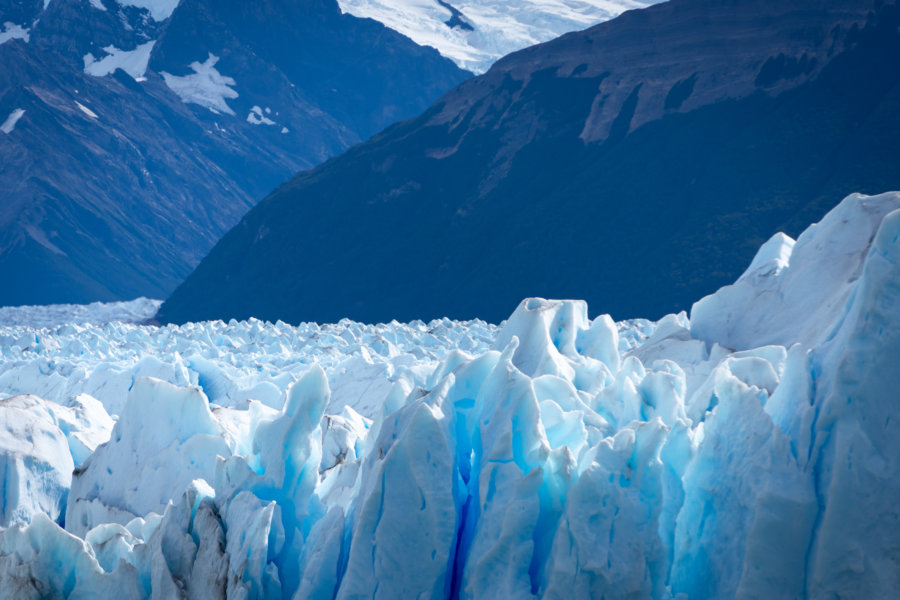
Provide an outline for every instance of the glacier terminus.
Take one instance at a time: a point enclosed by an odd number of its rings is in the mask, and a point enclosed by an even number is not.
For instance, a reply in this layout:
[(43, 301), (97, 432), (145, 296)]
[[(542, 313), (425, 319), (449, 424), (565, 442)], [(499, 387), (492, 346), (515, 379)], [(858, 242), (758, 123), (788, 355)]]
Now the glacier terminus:
[(763, 245), (742, 277), (683, 312), (654, 321), (592, 318), (584, 301), (525, 299), (499, 327), (480, 321), (366, 325), (346, 320), (331, 325), (222, 321), (159, 327), (116, 321), (0, 326), (0, 598), (205, 598), (607, 598), (895, 598), (900, 583), (900, 403), (900, 192), (871, 196), (853, 194), (795, 240), (780, 233)]

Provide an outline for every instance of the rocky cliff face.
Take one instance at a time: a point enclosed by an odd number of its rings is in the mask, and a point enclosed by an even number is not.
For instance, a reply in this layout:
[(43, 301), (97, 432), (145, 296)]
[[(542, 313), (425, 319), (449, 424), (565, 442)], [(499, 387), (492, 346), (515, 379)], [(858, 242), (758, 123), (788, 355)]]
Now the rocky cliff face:
[(323, 161), (395, 121), (418, 113), (438, 96), (468, 76), (449, 61), (374, 22), (341, 14), (335, 2), (273, 0), (265, 2), (160, 1), (20, 2), (0, 1), (0, 221), (0, 278), (11, 283), (0, 290), (0, 304), (78, 302), (167, 295), (250, 206), (289, 175)]
[(271, 319), (332, 321), (346, 316), (366, 321), (453, 316), (502, 320), (507, 306), (526, 296), (587, 298), (596, 309), (619, 318), (676, 311), (738, 276), (759, 245), (779, 229), (794, 235), (852, 191), (872, 193), (898, 188), (896, 135), (900, 134), (900, 38), (897, 6), (879, 2), (672, 0), (508, 56), (484, 75), (461, 84), (419, 117), (398, 126), (280, 187), (230, 232), (161, 309), (160, 319), (177, 321), (252, 316)]
[[(675, 0), (644, 10), (626, 12), (612, 23), (601, 24), (586, 31), (566, 35), (550, 44), (531, 47), (500, 61), (485, 78), (463, 85), (450, 95), (434, 122), (448, 121), (500, 87), (505, 79), (527, 83), (536, 72), (552, 69), (557, 78), (600, 79), (579, 137), (587, 142), (603, 142), (609, 137), (614, 121), (624, 112), (632, 114), (626, 132), (673, 112), (686, 112), (724, 100), (742, 98), (761, 91), (773, 96), (815, 78), (833, 58), (854, 41), (849, 33), (864, 25), (870, 12), (883, 3), (874, 1), (828, 2), (754, 0), (748, 3), (736, 0)], [(474, 127), (484, 123), (486, 113), (473, 121)], [(521, 94), (512, 94), (514, 102)]]

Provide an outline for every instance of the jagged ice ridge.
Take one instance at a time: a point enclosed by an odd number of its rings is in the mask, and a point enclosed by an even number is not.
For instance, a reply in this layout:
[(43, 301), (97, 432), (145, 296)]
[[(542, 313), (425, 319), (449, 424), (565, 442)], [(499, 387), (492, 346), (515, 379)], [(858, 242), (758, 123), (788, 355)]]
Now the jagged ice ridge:
[[(37, 329), (56, 327), (66, 324), (79, 325), (91, 324), (101, 325), (113, 322), (140, 323), (152, 319), (163, 302), (142, 297), (130, 301), (112, 302), (96, 302), (84, 305), (72, 304), (34, 305), (8, 306), (0, 307), (0, 327), (24, 326)], [(20, 347), (29, 347), (29, 343)]]
[(133, 598), (696, 598), (893, 597), (900, 572), (900, 526), (894, 501), (900, 494), (897, 390), (900, 385), (900, 192), (876, 196), (852, 195), (795, 241), (780, 234), (767, 241), (740, 280), (695, 304), (689, 315), (615, 323), (606, 315), (590, 320), (585, 302), (526, 299), (502, 326), (446, 321), (368, 326), (346, 321), (330, 326), (211, 322), (159, 328), (119, 324), (0, 328), (4, 356), (0, 390), (15, 395), (0, 401), (0, 487), (3, 491), (0, 538), (0, 597)]

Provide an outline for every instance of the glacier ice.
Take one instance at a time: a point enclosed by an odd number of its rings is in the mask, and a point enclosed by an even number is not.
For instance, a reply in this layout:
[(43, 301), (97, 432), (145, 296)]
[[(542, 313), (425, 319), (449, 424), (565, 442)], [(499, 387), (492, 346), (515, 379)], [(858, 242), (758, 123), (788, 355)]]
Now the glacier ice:
[(462, 68), (482, 74), (499, 58), (522, 48), (544, 42), (568, 32), (584, 29), (599, 22), (613, 18), (626, 10), (640, 8), (653, 4), (656, 0), (454, 0), (449, 2), (430, 0), (339, 0), (340, 10), (358, 17), (374, 19), (410, 38), (418, 44), (435, 48)]
[(163, 511), (168, 500), (178, 495), (195, 479), (210, 480), (214, 478), (217, 456), (230, 456), (230, 450), (220, 427), (210, 410), (208, 402), (200, 390), (175, 386), (153, 378), (141, 378), (135, 382), (124, 411), (112, 431), (109, 441), (96, 450), (74, 473), (66, 515), (67, 529), (81, 536), (96, 525), (110, 522), (124, 524), (135, 517)]
[(800, 235), (795, 242), (780, 232), (762, 246), (750, 266), (735, 283), (697, 302), (691, 310), (691, 333), (695, 338), (737, 349), (746, 349), (767, 344), (816, 346), (835, 333), (833, 328), (839, 325), (849, 297), (854, 290), (881, 223), (887, 214), (897, 208), (894, 195), (886, 194), (877, 196), (851, 196)]
[(50, 404), (35, 396), (19, 395), (0, 401), (0, 498), (0, 527), (8, 526), (12, 523), (30, 521), (38, 512), (55, 519), (64, 511), (66, 498), (71, 484), (74, 462), (69, 450), (65, 435), (57, 425)]
[(695, 304), (690, 314), (615, 323), (605, 314), (591, 320), (584, 301), (526, 299), (499, 328), (479, 321), (367, 325), (345, 321), (332, 325), (216, 321), (159, 328), (122, 323), (0, 326), (0, 491), (0, 598), (621, 598), (893, 598), (900, 583), (900, 460), (896, 395), (900, 381), (900, 192), (873, 196), (852, 195), (795, 241), (780, 234), (767, 241), (740, 280)]
[(31, 305), (0, 307), (0, 326), (29, 326), (35, 328), (55, 327), (64, 324), (103, 324), (113, 322), (139, 323), (152, 319), (163, 302), (142, 297), (129, 301), (103, 303), (97, 302), (85, 305), (60, 304), (35, 306)]

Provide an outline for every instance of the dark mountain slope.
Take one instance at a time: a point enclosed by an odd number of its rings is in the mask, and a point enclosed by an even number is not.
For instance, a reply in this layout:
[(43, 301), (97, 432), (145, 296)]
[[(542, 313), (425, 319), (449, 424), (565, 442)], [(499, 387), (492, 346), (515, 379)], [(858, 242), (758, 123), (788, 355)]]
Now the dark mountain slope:
[(252, 316), (269, 319), (333, 321), (345, 316), (366, 321), (452, 316), (501, 320), (523, 296), (584, 297), (594, 309), (617, 317), (654, 316), (690, 307), (691, 302), (733, 279), (745, 268), (759, 244), (779, 229), (794, 235), (847, 194), (900, 188), (900, 86), (900, 20), (896, 6), (872, 2), (674, 0), (507, 57), (484, 76), (462, 84), (420, 117), (395, 127), (279, 188), (230, 231), (159, 311), (162, 322)]
[(269, 93), (265, 86), (271, 82), (270, 71), (277, 69), (307, 100), (350, 129), (360, 139), (365, 139), (395, 122), (420, 112), (453, 85), (466, 78), (466, 73), (454, 67), (432, 49), (416, 45), (407, 38), (375, 21), (342, 14), (335, 0), (185, 0), (165, 25), (150, 62), (151, 71), (190, 74), (191, 61), (203, 60), (210, 49), (221, 48), (220, 71), (242, 73), (238, 85), (260, 93)]
[[(341, 14), (334, 0), (268, 0), (257, 2), (183, 0), (169, 17), (156, 21), (148, 11), (106, 0), (102, 11), (89, 2), (23, 2), (0, 0), (0, 24), (9, 19), (28, 30), (28, 39), (12, 39), (0, 44), (0, 124), (17, 111), (25, 110), (9, 132), (0, 131), (0, 279), (9, 283), (0, 287), (0, 305), (125, 299), (140, 296), (163, 297), (169, 294), (228, 229), (260, 198), (296, 171), (314, 166), (399, 119), (417, 114), (448, 89), (469, 76), (446, 59), (375, 22)], [(121, 62), (122, 69), (97, 69), (120, 52), (137, 53), (145, 47), (145, 70)]]

